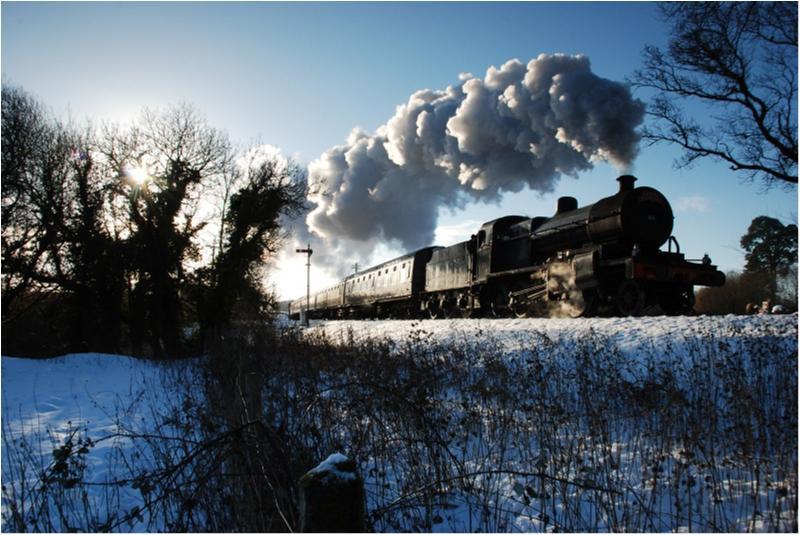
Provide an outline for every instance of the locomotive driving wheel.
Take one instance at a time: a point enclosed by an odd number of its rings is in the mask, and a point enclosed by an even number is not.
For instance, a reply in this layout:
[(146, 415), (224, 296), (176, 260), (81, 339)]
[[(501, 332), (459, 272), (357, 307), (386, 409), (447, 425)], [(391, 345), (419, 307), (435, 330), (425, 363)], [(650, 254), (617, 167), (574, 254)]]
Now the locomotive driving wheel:
[(434, 299), (429, 299), (431, 300), (426, 301), (425, 309), (427, 310), (430, 319), (436, 319), (442, 317), (442, 311), (440, 310), (438, 301)]
[(526, 289), (527, 285), (522, 282), (518, 282), (513, 286), (512, 290), (509, 294), (508, 307), (509, 311), (517, 318), (524, 318), (530, 316), (531, 309), (526, 297), (513, 296), (516, 293)]
[(487, 303), (486, 311), (488, 316), (498, 318), (507, 317), (509, 314), (509, 293), (505, 285), (499, 285), (488, 290), (488, 300), (481, 299), (481, 301)]
[(620, 315), (625, 316), (636, 316), (641, 315), (644, 310), (646, 303), (646, 293), (638, 282), (631, 280), (626, 280), (621, 283), (614, 298), (614, 302)]
[(511, 311), (516, 318), (524, 318), (528, 316), (529, 312), (529, 305), (520, 303), (516, 300), (512, 299), (510, 303), (509, 307)]
[(594, 315), (599, 301), (599, 297), (596, 291), (592, 290), (580, 290), (576, 289), (570, 293), (566, 302), (568, 306), (566, 310), (567, 315), (572, 318), (589, 317)]
[(439, 304), (439, 309), (443, 318), (448, 319), (452, 318), (458, 313), (457, 308), (450, 298), (443, 296)]
[(467, 319), (472, 317), (475, 315), (474, 302), (474, 297), (470, 294), (462, 294), (457, 301), (457, 305), (458, 311), (461, 317)]

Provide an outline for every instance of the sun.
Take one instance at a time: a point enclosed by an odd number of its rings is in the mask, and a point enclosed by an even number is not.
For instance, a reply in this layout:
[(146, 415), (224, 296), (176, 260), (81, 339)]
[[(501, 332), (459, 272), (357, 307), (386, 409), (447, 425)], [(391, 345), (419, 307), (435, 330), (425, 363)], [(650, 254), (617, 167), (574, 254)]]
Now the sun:
[(147, 181), (152, 180), (145, 166), (138, 166), (130, 165), (125, 168), (125, 176), (131, 180), (134, 185), (141, 186)]

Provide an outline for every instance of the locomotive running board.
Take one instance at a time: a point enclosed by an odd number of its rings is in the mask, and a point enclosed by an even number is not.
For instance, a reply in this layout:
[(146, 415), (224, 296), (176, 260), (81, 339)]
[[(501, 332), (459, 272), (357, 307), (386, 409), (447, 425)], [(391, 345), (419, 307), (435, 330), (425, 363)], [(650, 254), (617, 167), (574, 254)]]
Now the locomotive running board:
[[(527, 267), (487, 274), (484, 280), (487, 280), (497, 278), (521, 275), (531, 273), (541, 269), (540, 265), (533, 266)], [(474, 282), (482, 282), (480, 279)]]

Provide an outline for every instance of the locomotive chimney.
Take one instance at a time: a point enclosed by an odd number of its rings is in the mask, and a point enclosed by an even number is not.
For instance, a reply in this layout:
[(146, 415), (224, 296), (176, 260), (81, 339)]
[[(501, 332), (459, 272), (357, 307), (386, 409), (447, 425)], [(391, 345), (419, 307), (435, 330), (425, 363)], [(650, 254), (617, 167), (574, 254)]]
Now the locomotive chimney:
[(577, 209), (577, 199), (573, 197), (568, 196), (558, 197), (556, 215)]
[(634, 189), (634, 184), (637, 180), (636, 176), (630, 175), (623, 175), (616, 178), (620, 185), (619, 189), (619, 193), (626, 192)]

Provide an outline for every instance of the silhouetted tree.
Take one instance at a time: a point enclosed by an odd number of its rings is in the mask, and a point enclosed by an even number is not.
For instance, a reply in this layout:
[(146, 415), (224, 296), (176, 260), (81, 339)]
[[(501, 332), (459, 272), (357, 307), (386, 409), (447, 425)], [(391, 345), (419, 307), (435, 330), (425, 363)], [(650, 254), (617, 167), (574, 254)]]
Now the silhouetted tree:
[(126, 211), (119, 210), (118, 219), (123, 217), (129, 234), (126, 256), (130, 269), (130, 321), (134, 345), (138, 346), (145, 335), (156, 358), (175, 358), (185, 353), (184, 338), (185, 303), (182, 295), (187, 289), (191, 264), (203, 264), (197, 237), (209, 219), (201, 214), (203, 196), (220, 175), (227, 172), (232, 158), (230, 143), (225, 135), (209, 126), (192, 107), (184, 105), (161, 112), (146, 111), (139, 122), (127, 132), (108, 131), (99, 150), (110, 168), (116, 172), (117, 205), (123, 204)]
[(49, 118), (41, 105), (21, 89), (3, 84), (2, 93), (2, 199), (3, 319), (9, 321), (12, 307), (19, 297), (35, 290), (42, 296), (54, 288), (53, 284), (46, 284), (44, 272), (54, 272), (47, 267), (57, 234), (56, 218), (65, 211), (63, 188), (66, 179), (69, 141), (65, 139), (65, 132)]
[[(722, 161), (751, 180), (760, 178), (767, 187), (777, 181), (786, 185), (797, 183), (797, 77), (798, 15), (796, 2), (671, 2), (659, 4), (664, 19), (673, 25), (667, 51), (648, 45), (644, 51), (644, 67), (636, 72), (632, 80), (635, 86), (654, 89), (658, 91), (647, 111), (657, 120), (643, 131), (644, 138), (652, 142), (665, 141), (679, 145), (685, 153), (677, 165), (686, 166), (700, 158), (709, 157)], [(683, 107), (699, 103), (708, 109), (699, 112), (712, 119), (706, 126), (691, 118), (695, 112)]]
[(67, 276), (66, 285), (71, 287), (73, 305), (76, 312), (73, 338), (82, 342), (81, 350), (99, 350), (118, 353), (122, 348), (121, 332), (125, 283), (124, 241), (110, 231), (105, 207), (110, 191), (109, 184), (95, 171), (91, 154), (88, 149), (92, 141), (87, 140), (74, 151), (72, 164), (74, 169), (72, 174), (75, 199), (75, 212), (68, 218), (64, 236), (70, 261), (71, 272)]
[(105, 227), (104, 209), (105, 193), (102, 182), (94, 173), (88, 146), (92, 143), (90, 136), (52, 118), (35, 99), (19, 88), (4, 85), (2, 90), (3, 238), (3, 323), (8, 324), (27, 309), (17, 305), (21, 296), (29, 307), (45, 302), (58, 311), (56, 315), (69, 325), (64, 334), (69, 343), (63, 350), (119, 351), (121, 306), (124, 278), (115, 269), (116, 245)]
[(130, 128), (107, 126), (100, 131), (80, 130), (55, 120), (37, 101), (20, 88), (2, 86), (2, 298), (4, 327), (29, 309), (25, 331), (29, 340), (46, 328), (54, 341), (45, 349), (33, 348), (37, 355), (66, 350), (120, 351), (128, 341), (134, 354), (142, 354), (146, 343), (156, 358), (175, 358), (187, 353), (186, 328), (199, 321), (205, 332), (236, 318), (261, 319), (270, 299), (262, 284), (264, 267), (282, 239), (282, 218), (296, 215), (302, 206), (305, 182), (303, 172), (296, 164), (267, 149), (249, 151), (235, 166), (235, 155), (226, 136), (208, 125), (191, 106), (180, 106), (159, 112), (147, 112)]
[(228, 201), (222, 215), (220, 251), (214, 262), (204, 274), (201, 310), (201, 323), (206, 336), (235, 318), (264, 319), (268, 297), (262, 285), (263, 274), (261, 269), (278, 250), (285, 235), (282, 223), (283, 218), (296, 216), (303, 207), (305, 188), (305, 172), (295, 163), (266, 148), (252, 149), (243, 160), (242, 167), (233, 170), (232, 188), (225, 197)]
[(779, 278), (787, 276), (791, 268), (797, 264), (798, 256), (798, 227), (793, 224), (784, 225), (777, 219), (765, 216), (760, 216), (753, 219), (747, 231), (741, 239), (741, 245), (746, 253), (745, 258), (746, 262), (745, 269), (747, 273), (764, 275), (766, 283), (766, 294), (774, 303), (777, 299)]

